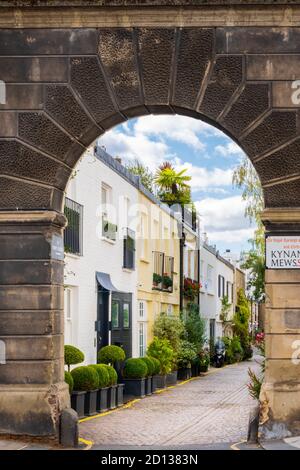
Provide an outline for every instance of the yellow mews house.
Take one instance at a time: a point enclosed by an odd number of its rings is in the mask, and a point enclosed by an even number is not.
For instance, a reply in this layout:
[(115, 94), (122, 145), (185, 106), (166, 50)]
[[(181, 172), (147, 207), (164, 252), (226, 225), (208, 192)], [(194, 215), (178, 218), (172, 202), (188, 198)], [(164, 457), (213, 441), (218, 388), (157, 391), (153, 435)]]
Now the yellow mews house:
[(139, 215), (136, 260), (137, 264), (138, 289), (137, 296), (138, 344), (139, 355), (144, 356), (148, 345), (153, 338), (153, 322), (160, 312), (165, 312), (170, 315), (179, 315), (180, 291), (179, 267), (180, 259), (180, 247), (178, 219), (167, 206), (163, 204), (144, 188), (139, 191)]

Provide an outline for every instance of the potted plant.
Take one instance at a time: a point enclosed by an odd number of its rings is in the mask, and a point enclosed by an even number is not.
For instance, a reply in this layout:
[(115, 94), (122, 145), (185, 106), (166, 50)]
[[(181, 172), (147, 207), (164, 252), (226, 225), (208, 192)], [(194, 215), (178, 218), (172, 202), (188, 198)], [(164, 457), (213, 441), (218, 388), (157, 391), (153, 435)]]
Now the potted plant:
[(195, 345), (190, 342), (186, 340), (182, 340), (180, 349), (177, 357), (178, 365), (178, 380), (186, 380), (191, 378), (191, 362), (195, 359), (197, 355), (197, 351)]
[(117, 372), (118, 376), (118, 380), (120, 383), (122, 378), (121, 369), (121, 364), (125, 359), (126, 356), (123, 348), (119, 346), (115, 345), (108, 345), (101, 348), (98, 353), (98, 363), (103, 363), (109, 365), (111, 365)]
[(203, 373), (208, 371), (208, 369), (210, 362), (210, 354), (208, 349), (204, 349), (198, 354), (199, 358), (199, 363), (200, 363), (199, 368), (200, 374), (201, 372)]
[(172, 363), (174, 355), (174, 352), (170, 344), (169, 340), (165, 339), (159, 339), (158, 337), (154, 337), (153, 341), (150, 344), (147, 352), (150, 357), (155, 357), (159, 360), (160, 364), (160, 373), (154, 376), (154, 379), (156, 388), (166, 388), (166, 377), (167, 373), (171, 371), (172, 367)]
[(200, 375), (200, 358), (198, 353), (197, 356), (192, 360), (191, 365), (191, 375), (192, 377), (196, 377)]
[(173, 370), (167, 373), (166, 381), (166, 385), (176, 385), (178, 377), (178, 370), (174, 364)]
[(145, 389), (146, 395), (151, 395), (152, 393), (152, 379), (155, 367), (154, 363), (152, 358), (147, 356), (141, 358), (145, 363), (147, 367), (148, 372), (146, 378), (146, 384)]
[(65, 345), (64, 348), (64, 361), (68, 368), (68, 372), (70, 372), (70, 367), (71, 365), (75, 365), (83, 362), (84, 360), (84, 353), (77, 348), (71, 345)]
[(155, 288), (159, 287), (162, 281), (162, 276), (160, 274), (154, 273), (153, 274), (153, 287)]
[(156, 385), (157, 377), (160, 373), (160, 363), (158, 359), (154, 357), (146, 356), (148, 357), (152, 360), (153, 366), (153, 374), (151, 383), (152, 387), (152, 393), (154, 393), (156, 391), (157, 387)]
[(187, 277), (184, 279), (183, 294), (185, 298), (192, 302), (199, 293), (201, 286), (201, 284)]
[(109, 374), (106, 365), (102, 364), (92, 364), (94, 365), (89, 366), (94, 368), (98, 374), (99, 380), (99, 388), (97, 394), (96, 409), (98, 413), (104, 412), (108, 410), (108, 392), (109, 388), (108, 387), (110, 380)]
[(71, 396), (73, 389), (74, 385), (74, 381), (72, 376), (70, 372), (65, 371), (64, 376), (64, 378), (65, 382), (69, 385), (69, 392)]
[(116, 370), (110, 365), (105, 364), (105, 366), (109, 375), (108, 392), (108, 407), (109, 409), (113, 409), (117, 407), (117, 396), (118, 384), (117, 386), (118, 376)]
[[(72, 370), (71, 374), (73, 378), (74, 383), (74, 387), (73, 392), (71, 398), (72, 407), (77, 411), (79, 417), (83, 417), (84, 415), (91, 416), (96, 414), (96, 409), (97, 391), (99, 384), (99, 380), (97, 372), (92, 367), (88, 366), (81, 366)], [(82, 396), (84, 400), (84, 406), (82, 411)]]
[(172, 291), (173, 284), (173, 280), (172, 279), (168, 274), (164, 274), (162, 278), (162, 288), (163, 290)]
[(125, 388), (125, 394), (130, 395), (141, 397), (145, 397), (145, 378), (148, 373), (148, 369), (146, 363), (140, 358), (131, 358), (126, 360), (124, 366), (123, 373)]

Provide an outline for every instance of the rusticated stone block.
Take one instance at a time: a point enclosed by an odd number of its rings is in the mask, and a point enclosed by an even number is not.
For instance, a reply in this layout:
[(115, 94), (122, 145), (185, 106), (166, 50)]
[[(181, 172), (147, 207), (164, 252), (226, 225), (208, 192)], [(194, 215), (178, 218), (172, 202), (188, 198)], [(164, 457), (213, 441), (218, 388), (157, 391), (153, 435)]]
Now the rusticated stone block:
[[(300, 334), (266, 334), (266, 358), (276, 359), (287, 359), (291, 361), (291, 367), (294, 365), (292, 361), (294, 356), (294, 360), (300, 359)], [(300, 382), (299, 378), (298, 381)]]
[[(19, 135), (23, 140), (40, 149), (51, 154), (51, 155), (62, 160), (67, 160), (69, 155), (78, 159), (86, 148), (74, 141), (50, 120), (47, 116), (42, 113), (19, 113)], [(41, 139), (41, 135), (44, 137)]]
[(216, 33), (216, 49), (217, 53), (236, 54), (244, 53), (247, 54), (268, 54), (291, 53), (295, 53), (299, 52), (300, 34), (299, 28), (279, 27), (238, 27), (231, 27), (217, 28)]
[(275, 309), (267, 308), (265, 311), (264, 329), (266, 333), (283, 334), (288, 334), (292, 333), (296, 334), (300, 334), (300, 309)]
[(109, 79), (111, 86), (114, 91), (120, 109), (125, 109), (138, 106), (143, 104), (138, 70), (137, 65), (134, 41), (132, 29), (118, 28), (116, 29), (101, 29), (99, 35), (99, 55), (104, 66), (105, 71)]
[(107, 129), (121, 122), (125, 119), (118, 113), (117, 108), (114, 104), (103, 74), (97, 57), (73, 57), (71, 60), (71, 85), (97, 122), (103, 129)]
[(63, 309), (63, 287), (53, 285), (51, 286), (0, 286), (0, 302), (2, 310), (21, 310), (25, 309), (28, 310), (33, 309), (31, 310)]
[(243, 60), (242, 56), (221, 56), (216, 59), (210, 80), (205, 91), (204, 97), (200, 106), (199, 110), (203, 113), (211, 118), (216, 119), (223, 110), (225, 106), (242, 82), (243, 78)]
[(222, 124), (234, 135), (238, 136), (260, 116), (264, 112), (269, 108), (269, 84), (246, 84), (242, 92), (230, 108), (225, 117), (221, 119)]
[(36, 57), (32, 58), (28, 57), (0, 57), (1, 80), (8, 83), (55, 82), (68, 82), (68, 63), (67, 58), (61, 57)]
[(175, 39), (175, 30), (166, 28), (154, 29), (144, 28), (138, 30), (138, 36), (139, 54), (141, 65), (141, 70), (146, 105), (154, 105), (169, 104), (170, 85), (172, 58), (175, 46), (174, 37)]
[(295, 269), (282, 269), (278, 270), (274, 269), (267, 269), (265, 272), (265, 280), (266, 284), (300, 284), (300, 268), (299, 270)]
[(251, 55), (247, 56), (247, 80), (295, 80), (299, 79), (300, 73), (300, 55), (285, 55)]
[(25, 237), (20, 228), (20, 233), (0, 233), (0, 260), (22, 260), (22, 259), (26, 260), (41, 259), (46, 260), (50, 258), (51, 252), (50, 240), (46, 240), (44, 235), (36, 233), (28, 234)]
[(0, 29), (0, 55), (45, 55), (92, 54), (96, 54), (97, 50), (98, 40), (97, 30), (93, 28), (65, 29), (55, 29), (55, 30), (39, 28), (33, 29)]
[(45, 102), (45, 107), (48, 113), (63, 127), (72, 135), (82, 142), (85, 145), (89, 145), (98, 137), (101, 130), (94, 123), (79, 104), (68, 87), (63, 85), (45, 85), (45, 91), (46, 95)]
[(299, 285), (297, 284), (266, 284), (266, 308), (291, 309), (293, 308), (298, 309), (300, 308)]
[(0, 335), (40, 335), (61, 334), (63, 333), (64, 315), (63, 311), (29, 311), (25, 310), (21, 311), (10, 311), (0, 310)]
[(45, 261), (7, 260), (9, 261), (0, 261), (0, 285), (27, 284), (63, 284), (63, 271), (64, 267), (62, 262), (56, 261), (47, 262)]
[(282, 178), (300, 172), (300, 161), (299, 157), (300, 151), (300, 139), (299, 139), (274, 152), (270, 155), (263, 159), (256, 162), (255, 165), (256, 170), (260, 176), (262, 183), (265, 183), (273, 179), (278, 178)]
[(298, 207), (300, 195), (300, 179), (296, 179), (291, 181), (273, 185), (268, 187), (264, 187), (264, 191), (265, 207)]
[(242, 143), (245, 150), (251, 158), (260, 155), (267, 151), (272, 149), (280, 144), (297, 135), (297, 116), (295, 111), (272, 111), (267, 117), (248, 134), (242, 138)]
[(0, 141), (0, 166), (2, 174), (10, 176), (30, 178), (43, 183), (51, 184), (63, 190), (64, 190), (72, 170), (65, 167), (55, 160), (45, 155), (35, 151), (17, 141)]
[(47, 209), (51, 207), (51, 200), (52, 192), (50, 188), (39, 186), (28, 182), (15, 180), (5, 177), (0, 177), (0, 207), (7, 210), (36, 209)]
[(30, 335), (22, 336), (0, 336), (0, 340), (5, 343), (6, 361), (16, 361), (21, 360), (25, 361), (29, 360), (42, 360), (40, 361), (48, 360), (63, 359), (64, 355), (63, 346), (63, 335), (58, 335), (28, 336)]
[(17, 135), (17, 113), (11, 111), (0, 112), (0, 137), (13, 137)]
[(300, 360), (298, 364), (293, 364), (290, 359), (272, 359), (266, 362), (265, 377), (265, 381), (273, 383), (276, 388), (276, 386), (294, 384), (296, 385), (299, 384), (300, 370)]
[[(10, 110), (19, 109), (41, 109), (43, 106), (43, 101), (42, 84), (6, 84), (6, 100), (5, 104), (0, 104), (0, 109), (12, 109)], [(1, 29), (0, 32), (1, 35)]]
[(172, 102), (176, 105), (183, 107), (193, 108), (196, 102), (199, 91), (208, 66), (212, 58), (213, 44), (214, 36), (213, 29), (188, 28), (180, 30), (180, 41), (178, 49), (178, 56), (176, 60), (176, 74), (174, 96)]
[(40, 385), (53, 384), (64, 380), (63, 362), (60, 358), (56, 360), (49, 360), (35, 361), (33, 360), (7, 361), (6, 364), (1, 364), (0, 371), (0, 384), (25, 385), (28, 387), (30, 385)]

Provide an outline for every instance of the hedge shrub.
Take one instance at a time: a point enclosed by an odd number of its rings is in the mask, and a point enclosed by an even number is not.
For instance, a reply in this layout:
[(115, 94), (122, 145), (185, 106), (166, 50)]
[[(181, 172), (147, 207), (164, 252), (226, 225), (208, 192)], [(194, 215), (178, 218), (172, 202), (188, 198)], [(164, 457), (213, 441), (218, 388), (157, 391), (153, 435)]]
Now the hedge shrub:
[(113, 367), (109, 365), (103, 364), (106, 368), (109, 376), (109, 381), (108, 386), (111, 386), (117, 384), (118, 380), (118, 376), (116, 371)]
[(110, 381), (110, 378), (109, 373), (105, 364), (93, 364), (89, 366), (93, 368), (94, 368), (98, 374), (99, 382), (99, 388), (104, 388), (108, 386)]
[(99, 386), (99, 377), (97, 371), (93, 367), (87, 366), (81, 366), (70, 371), (74, 381), (74, 391), (88, 391), (97, 389)]
[(148, 373), (148, 369), (146, 363), (140, 358), (131, 358), (126, 360), (124, 367), (123, 374), (125, 378), (131, 379), (135, 379), (144, 378)]
[(65, 381), (69, 386), (69, 393), (71, 394), (73, 390), (74, 385), (74, 381), (72, 376), (70, 372), (65, 371), (64, 379)]
[(64, 348), (64, 359), (65, 363), (68, 367), (68, 371), (70, 372), (70, 366), (73, 365), (78, 364), (84, 361), (84, 353), (80, 350), (74, 346), (70, 345), (65, 345)]
[(119, 361), (124, 361), (126, 356), (125, 353), (124, 349), (118, 346), (114, 345), (107, 345), (109, 346), (105, 346), (99, 350), (98, 355), (98, 363), (102, 363), (112, 365)]
[(154, 367), (153, 371), (153, 375), (157, 375), (160, 374), (161, 367), (160, 362), (156, 357), (150, 356), (146, 356), (148, 357), (152, 360)]
[(147, 373), (148, 376), (152, 376), (154, 373), (155, 366), (152, 358), (146, 356), (141, 358), (145, 363), (147, 367), (148, 372)]
[(160, 339), (155, 336), (153, 340), (150, 344), (148, 348), (147, 355), (152, 356), (150, 357), (155, 357), (159, 360), (160, 364), (160, 370), (161, 374), (165, 375), (171, 371), (174, 359), (174, 352), (170, 344), (169, 340), (165, 339)]

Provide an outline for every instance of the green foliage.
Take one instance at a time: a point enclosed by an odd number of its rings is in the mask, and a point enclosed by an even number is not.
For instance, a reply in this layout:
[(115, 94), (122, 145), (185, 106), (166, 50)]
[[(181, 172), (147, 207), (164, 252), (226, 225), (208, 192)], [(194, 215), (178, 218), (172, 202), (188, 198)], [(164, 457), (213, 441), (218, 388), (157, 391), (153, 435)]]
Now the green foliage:
[(123, 375), (125, 378), (132, 379), (138, 379), (146, 377), (148, 373), (148, 370), (146, 362), (141, 358), (130, 358), (125, 361), (125, 363), (123, 371)]
[(221, 312), (220, 316), (220, 320), (224, 322), (228, 321), (228, 317), (232, 303), (229, 303), (228, 297), (227, 295), (222, 298)]
[(87, 366), (81, 366), (70, 371), (74, 381), (74, 391), (88, 391), (97, 389), (99, 385), (99, 379), (97, 371), (93, 367)]
[(196, 359), (197, 355), (197, 350), (195, 345), (190, 342), (186, 340), (182, 340), (181, 342), (179, 351), (177, 359), (178, 363), (178, 366), (182, 368), (190, 368), (191, 366), (192, 361)]
[(149, 345), (147, 353), (150, 357), (154, 357), (158, 359), (160, 363), (160, 370), (161, 374), (165, 375), (172, 370), (172, 365), (174, 358), (174, 352), (168, 339), (161, 339), (155, 336), (153, 340)]
[(198, 305), (190, 303), (187, 308), (187, 309), (182, 312), (182, 316), (184, 324), (185, 332), (185, 338), (196, 347), (197, 353), (198, 353), (202, 350), (206, 340), (205, 331), (205, 322), (203, 318), (201, 318)]
[(160, 366), (160, 361), (155, 357), (148, 356), (152, 361), (154, 366), (153, 373), (153, 375), (157, 375), (160, 374), (161, 364)]
[(142, 184), (146, 189), (152, 193), (154, 193), (154, 176), (153, 174), (148, 167), (144, 165), (137, 159), (134, 160), (134, 161), (126, 164), (126, 168), (133, 174), (140, 177), (140, 180)]
[(116, 371), (113, 366), (105, 364), (102, 364), (106, 367), (109, 377), (109, 381), (108, 386), (111, 386), (117, 384), (118, 380), (118, 376)]
[(162, 201), (169, 205), (178, 204), (183, 205), (191, 203), (191, 192), (190, 187), (188, 183), (191, 179), (191, 177), (186, 175), (186, 169), (177, 172), (173, 166), (170, 162), (164, 162), (159, 168), (156, 173), (154, 180), (158, 188), (159, 192), (159, 196)]
[(156, 285), (160, 284), (162, 281), (162, 276), (160, 274), (154, 273), (153, 274), (153, 284)]
[(227, 337), (223, 337), (222, 339), (225, 345), (225, 349), (226, 353), (225, 359), (228, 364), (230, 364), (241, 361), (243, 357), (243, 349), (241, 345), (240, 340), (238, 336), (234, 336), (233, 338)]
[(84, 355), (82, 351), (81, 351), (77, 348), (71, 345), (65, 345), (64, 348), (64, 359), (65, 363), (68, 367), (68, 371), (70, 372), (70, 366), (73, 365), (78, 364), (84, 361)]
[(249, 333), (249, 328), (250, 310), (249, 303), (242, 288), (238, 292), (236, 310), (233, 320), (233, 327), (234, 335), (239, 337), (242, 348), (244, 353), (243, 358), (245, 359), (251, 357), (251, 339)]
[(109, 346), (105, 346), (99, 350), (98, 355), (98, 363), (102, 363), (107, 364), (114, 365), (116, 362), (125, 360), (125, 353), (124, 349), (118, 346), (114, 345), (107, 345)]
[(147, 373), (148, 376), (152, 376), (154, 372), (155, 366), (153, 359), (150, 357), (145, 356), (140, 359), (143, 360), (145, 363), (147, 367), (148, 372)]
[(179, 351), (180, 345), (180, 339), (184, 332), (184, 326), (182, 321), (178, 317), (174, 316), (169, 316), (163, 311), (156, 319), (153, 326), (153, 332), (154, 336), (160, 339), (166, 339), (169, 341), (170, 345), (173, 350), (175, 357)]
[(261, 388), (263, 381), (263, 376), (261, 375), (256, 375), (249, 367), (248, 372), (248, 373), (250, 380), (248, 384), (248, 388), (250, 395), (253, 399), (259, 400), (259, 399)]
[(99, 388), (103, 388), (107, 387), (110, 381), (110, 377), (106, 366), (105, 364), (93, 364), (89, 366), (93, 368), (94, 368), (98, 374), (99, 380)]
[(261, 254), (254, 246), (247, 254), (244, 262), (241, 268), (249, 270), (248, 288), (251, 293), (252, 300), (259, 302), (263, 301), (265, 297), (265, 253)]
[(64, 376), (64, 380), (69, 386), (69, 393), (71, 394), (73, 390), (74, 385), (74, 381), (72, 376), (70, 372), (65, 371)]

